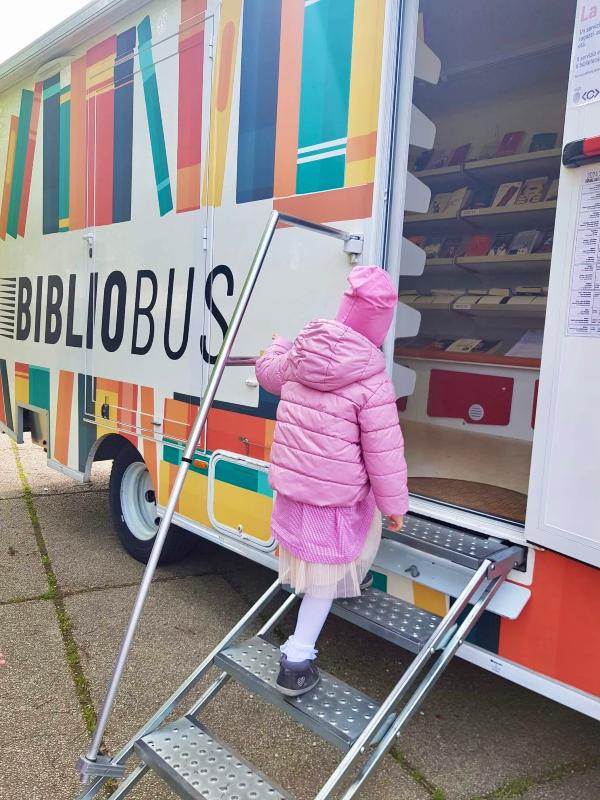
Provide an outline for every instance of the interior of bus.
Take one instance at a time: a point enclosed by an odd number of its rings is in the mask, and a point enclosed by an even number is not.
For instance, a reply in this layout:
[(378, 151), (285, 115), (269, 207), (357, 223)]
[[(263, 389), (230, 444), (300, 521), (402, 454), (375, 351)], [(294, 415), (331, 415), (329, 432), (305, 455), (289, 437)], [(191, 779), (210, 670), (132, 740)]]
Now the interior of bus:
[(426, 252), (424, 269), (401, 268), (400, 301), (419, 313), (417, 329), (405, 333), (400, 312), (394, 360), (415, 372), (414, 390), (397, 401), (406, 442), (411, 494), (519, 524), (524, 524), (548, 288), (575, 7), (575, 1), (513, 0), (483, 3), (478, 0), (452, 0), (452, 4), (421, 0), (420, 35), (441, 61), (441, 76), (437, 84), (415, 79), (413, 104), (436, 124), (435, 142), (431, 149), (409, 148), (409, 171), (431, 189), (431, 200), (426, 213), (405, 213), (403, 236)]

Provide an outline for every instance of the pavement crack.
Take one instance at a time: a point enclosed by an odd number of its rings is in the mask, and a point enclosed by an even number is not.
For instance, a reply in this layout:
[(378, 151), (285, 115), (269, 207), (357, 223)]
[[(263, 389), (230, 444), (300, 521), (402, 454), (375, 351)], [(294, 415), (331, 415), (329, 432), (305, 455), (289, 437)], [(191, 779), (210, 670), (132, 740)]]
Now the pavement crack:
[(96, 724), (96, 714), (93, 704), (89, 684), (84, 672), (73, 630), (73, 626), (65, 606), (63, 593), (56, 577), (48, 551), (37, 512), (34, 496), (22, 463), (16, 443), (10, 442), (17, 470), (23, 491), (22, 497), (28, 513), (42, 564), (44, 568), (48, 585), (48, 591), (38, 599), (49, 599), (53, 604), (64, 647), (65, 656), (73, 681), (77, 698), (80, 706), (87, 732), (91, 737)]
[(408, 776), (421, 787), (430, 795), (431, 800), (446, 800), (446, 795), (443, 789), (435, 784), (427, 778), (425, 774), (409, 760), (405, 754), (395, 747), (391, 747), (390, 754)]
[(524, 797), (529, 790), (536, 787), (558, 784), (562, 781), (576, 774), (582, 774), (590, 770), (600, 767), (600, 755), (586, 760), (577, 760), (558, 765), (548, 772), (537, 776), (525, 776), (514, 779), (488, 792), (474, 796), (469, 800), (514, 800)]

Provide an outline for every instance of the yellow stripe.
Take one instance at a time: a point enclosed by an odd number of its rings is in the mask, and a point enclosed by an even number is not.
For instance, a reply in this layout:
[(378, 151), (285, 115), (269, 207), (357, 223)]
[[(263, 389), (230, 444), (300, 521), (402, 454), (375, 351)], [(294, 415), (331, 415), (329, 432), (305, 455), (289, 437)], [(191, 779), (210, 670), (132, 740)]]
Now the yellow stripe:
[(272, 501), (270, 497), (216, 480), (215, 489), (214, 513), (217, 521), (235, 529), (241, 524), (244, 533), (260, 541), (268, 541), (271, 537), (270, 524)]
[(15, 376), (15, 395), (17, 404), (29, 404), (29, 378), (21, 376), (17, 373)]
[(59, 227), (65, 228), (69, 226), (69, 218), (64, 218), (59, 220)]
[[(118, 430), (117, 421), (118, 393), (99, 389), (98, 388), (96, 396), (95, 409), (95, 414), (97, 421), (97, 440), (107, 434), (113, 433)], [(109, 420), (102, 419), (102, 407), (105, 402), (109, 405)]]
[(418, 607), (423, 609), (439, 616), (443, 616), (447, 613), (448, 607), (447, 597), (442, 593), (421, 584), (413, 583), (414, 604)]
[[(378, 122), (385, 7), (385, 0), (355, 0), (348, 128), (348, 139), (369, 134), (377, 131)], [(371, 157), (367, 159), (346, 163), (345, 186), (356, 186), (373, 182), (375, 173), (375, 159)]]
[(208, 478), (201, 474), (189, 471), (187, 475), (182, 492), (180, 497), (178, 510), (182, 515), (191, 520), (212, 528), (207, 511), (207, 496)]
[(89, 89), (93, 88), (94, 84), (99, 83), (107, 77), (105, 74), (113, 70), (115, 62), (115, 54), (111, 54), (87, 68), (86, 73), (86, 88)]
[(70, 92), (66, 92), (68, 93), (62, 94), (60, 96), (60, 104), (62, 104), (66, 102), (70, 102), (71, 98), (71, 96)]
[[(205, 166), (202, 196), (202, 205), (221, 206), (230, 121), (233, 89), (241, 13), (241, 0), (223, 0), (221, 10), (219, 31), (216, 51), (218, 60), (213, 79), (212, 102), (209, 145), (209, 157)], [(226, 28), (230, 29), (233, 24), (234, 34), (231, 50), (232, 63), (230, 65), (222, 63), (221, 56), (223, 52), (223, 33)], [(222, 110), (218, 110), (217, 103), (223, 89), (221, 83), (228, 68), (229, 78), (227, 88), (227, 101)]]

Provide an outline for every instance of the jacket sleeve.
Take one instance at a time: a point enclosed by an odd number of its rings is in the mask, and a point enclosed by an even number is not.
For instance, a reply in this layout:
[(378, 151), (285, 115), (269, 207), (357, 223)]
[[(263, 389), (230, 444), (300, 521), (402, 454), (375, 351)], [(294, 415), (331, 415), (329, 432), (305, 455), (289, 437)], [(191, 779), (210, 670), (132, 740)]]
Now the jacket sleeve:
[(400, 428), (392, 383), (388, 378), (374, 393), (359, 413), (362, 454), (378, 508), (385, 515), (397, 514), (404, 515), (408, 509), (407, 466), (405, 461), (403, 436)]
[(257, 378), (262, 388), (268, 392), (275, 395), (280, 395), (283, 383), (283, 372), (292, 344), (291, 342), (281, 337), (277, 337), (264, 353), (257, 361), (255, 369)]

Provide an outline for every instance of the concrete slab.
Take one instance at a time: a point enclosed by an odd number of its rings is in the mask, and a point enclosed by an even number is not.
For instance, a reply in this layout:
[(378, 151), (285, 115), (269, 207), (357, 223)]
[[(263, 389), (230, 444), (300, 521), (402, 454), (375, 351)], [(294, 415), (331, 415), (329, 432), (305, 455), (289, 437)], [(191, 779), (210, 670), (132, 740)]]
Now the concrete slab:
[(21, 482), (16, 466), (12, 449), (12, 441), (7, 434), (0, 434), (0, 499), (14, 498), (22, 496), (23, 490)]
[(569, 776), (560, 781), (550, 782), (533, 788), (523, 795), (523, 800), (594, 800), (600, 796), (600, 769), (596, 768), (586, 772)]
[[(107, 494), (103, 492), (69, 493), (47, 497), (36, 497), (36, 505), (40, 522), (54, 569), (63, 591), (70, 592), (93, 588), (139, 583), (144, 567), (125, 552), (113, 531), (109, 514)], [(231, 569), (245, 569), (247, 561), (202, 541), (196, 552), (179, 564), (160, 568), (157, 573), (158, 580), (189, 574), (200, 574)]]
[(44, 569), (41, 563), (40, 556), (34, 536), (29, 516), (23, 498), (0, 500), (0, 603), (21, 598), (30, 598), (41, 594), (49, 590)]
[(41, 447), (33, 444), (27, 437), (23, 445), (19, 445), (19, 456), (28, 479), (33, 494), (38, 495), (73, 493), (85, 493), (101, 490), (107, 490), (111, 462), (99, 462), (93, 466), (92, 483), (82, 483), (48, 466), (47, 461), (47, 455)]
[[(229, 584), (216, 575), (200, 578), (187, 578), (157, 585), (152, 591), (123, 685), (107, 739), (112, 748), (122, 744), (203, 657), (247, 608), (247, 604)], [(213, 731), (285, 787), (294, 789), (294, 796), (301, 800), (311, 799), (340, 758), (339, 753), (236, 685), (230, 684), (202, 717)], [(131, 589), (123, 588), (78, 595), (67, 599), (67, 607), (75, 627), (75, 633), (96, 702), (100, 701), (134, 596)], [(429, 796), (408, 777), (390, 756), (372, 783), (372, 795), (381, 800), (425, 800)], [(174, 796), (165, 788), (148, 787), (144, 780), (131, 797), (161, 799)]]
[(70, 800), (75, 797), (78, 785), (74, 765), (86, 739), (81, 714), (65, 659), (63, 645), (52, 604), (47, 600), (0, 607), (0, 633), (2, 648), (9, 665), (0, 671), (0, 695), (2, 699), (2, 713), (0, 717), (0, 738), (2, 754), (0, 761), (0, 796), (16, 800), (42, 800), (46, 798)]
[[(456, 659), (434, 689), (422, 710), (412, 721), (399, 743), (399, 748), (430, 781), (444, 790), (447, 800), (462, 800), (481, 795), (517, 778), (548, 774), (557, 764), (597, 756), (600, 733), (600, 723), (590, 719), (461, 660)], [(320, 646), (323, 666), (358, 688), (362, 688), (380, 700), (400, 676), (409, 657), (393, 647), (365, 633), (358, 636), (352, 627), (340, 620), (330, 619)]]

